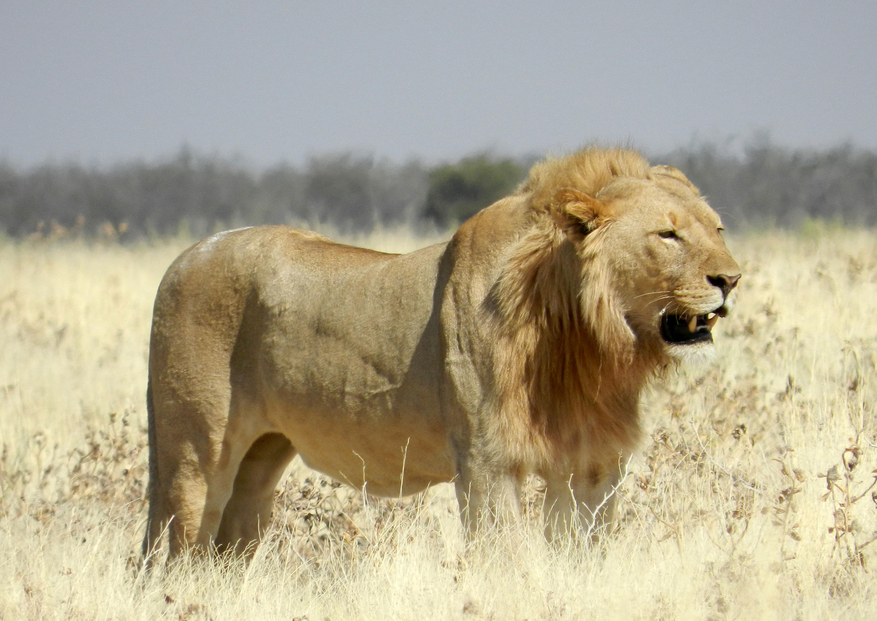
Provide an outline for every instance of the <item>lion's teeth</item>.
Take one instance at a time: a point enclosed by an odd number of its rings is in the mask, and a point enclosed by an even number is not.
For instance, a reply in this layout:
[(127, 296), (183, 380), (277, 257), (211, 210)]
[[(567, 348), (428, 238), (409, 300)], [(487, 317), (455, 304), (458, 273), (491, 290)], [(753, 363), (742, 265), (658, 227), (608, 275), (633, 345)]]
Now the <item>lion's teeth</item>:
[(717, 322), (719, 318), (719, 314), (712, 313), (707, 316), (706, 323), (710, 330), (714, 327)]
[(695, 332), (697, 325), (697, 317), (693, 316), (688, 323), (688, 328), (691, 333)]

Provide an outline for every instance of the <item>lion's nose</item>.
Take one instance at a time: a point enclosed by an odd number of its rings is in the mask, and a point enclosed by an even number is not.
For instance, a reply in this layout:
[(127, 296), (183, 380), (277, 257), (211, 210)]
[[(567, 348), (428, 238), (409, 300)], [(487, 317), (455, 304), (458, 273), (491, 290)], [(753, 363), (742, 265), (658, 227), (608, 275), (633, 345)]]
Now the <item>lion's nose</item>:
[(709, 283), (721, 289), (725, 298), (735, 288), (741, 276), (740, 274), (731, 275), (723, 274), (714, 275), (706, 276)]

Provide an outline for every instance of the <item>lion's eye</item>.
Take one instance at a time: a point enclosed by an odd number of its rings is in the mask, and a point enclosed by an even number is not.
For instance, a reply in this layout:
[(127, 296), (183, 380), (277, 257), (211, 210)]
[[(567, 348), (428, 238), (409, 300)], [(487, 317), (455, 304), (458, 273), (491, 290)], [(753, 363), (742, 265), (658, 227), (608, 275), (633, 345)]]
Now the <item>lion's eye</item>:
[(658, 236), (664, 239), (671, 239), (676, 240), (681, 239), (676, 232), (677, 231), (671, 230), (658, 231)]

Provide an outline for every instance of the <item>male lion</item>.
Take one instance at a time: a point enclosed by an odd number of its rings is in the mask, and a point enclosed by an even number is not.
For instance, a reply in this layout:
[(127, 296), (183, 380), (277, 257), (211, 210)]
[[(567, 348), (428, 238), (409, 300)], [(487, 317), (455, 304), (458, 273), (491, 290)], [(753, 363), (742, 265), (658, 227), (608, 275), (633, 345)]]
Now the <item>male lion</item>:
[(150, 506), (143, 554), (149, 554), (167, 527), (172, 557), (189, 547), (252, 550), (270, 519), (274, 489), (290, 460), (298, 453), (309, 466), (375, 495), (410, 495), (438, 482), (454, 481), (464, 524), (471, 531), (483, 522), (515, 522), (519, 513), (519, 485), (525, 474), (536, 473), (546, 481), (547, 533), (551, 538), (581, 522), (591, 531), (609, 521), (620, 460), (633, 449), (639, 437), (638, 398), (645, 383), (672, 360), (713, 349), (711, 328), (726, 312), (741, 271), (722, 240), (720, 219), (681, 172), (669, 167), (652, 167), (635, 151), (590, 149), (538, 164), (516, 193), (491, 205), (464, 223), (449, 242), (399, 256), (343, 245), (316, 234), (280, 226), (251, 228), (218, 234), (189, 248), (173, 263), (161, 283), (155, 304), (149, 364)]

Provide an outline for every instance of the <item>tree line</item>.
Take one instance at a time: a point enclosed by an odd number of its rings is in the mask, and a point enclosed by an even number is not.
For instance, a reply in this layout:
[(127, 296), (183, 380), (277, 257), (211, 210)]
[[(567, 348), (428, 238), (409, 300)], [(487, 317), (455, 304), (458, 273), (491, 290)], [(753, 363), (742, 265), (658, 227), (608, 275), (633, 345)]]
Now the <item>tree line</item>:
[[(180, 234), (199, 236), (232, 226), (280, 223), (348, 232), (368, 231), (376, 227), (408, 226), (416, 228), (446, 229), (457, 225), (479, 209), (514, 190), (537, 157), (506, 157), (491, 153), (476, 154), (455, 162), (431, 166), (415, 160), (400, 164), (363, 154), (345, 153), (315, 157), (300, 167), (284, 164), (257, 171), (234, 159), (199, 154), (188, 148), (158, 163), (135, 161), (102, 168), (72, 163), (48, 163), (23, 170), (0, 162), (0, 230), (13, 237), (61, 235), (72, 230), (84, 235), (105, 235), (131, 239)], [(830, 220), (852, 226), (877, 225), (877, 153), (845, 145), (823, 150), (794, 150), (756, 139), (736, 153), (712, 143), (702, 143), (661, 155), (647, 154), (651, 161), (673, 165), (683, 170), (722, 215), (728, 228), (743, 229), (770, 226), (794, 228), (811, 219)]]

